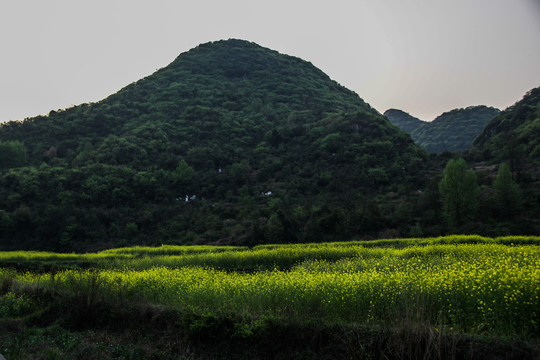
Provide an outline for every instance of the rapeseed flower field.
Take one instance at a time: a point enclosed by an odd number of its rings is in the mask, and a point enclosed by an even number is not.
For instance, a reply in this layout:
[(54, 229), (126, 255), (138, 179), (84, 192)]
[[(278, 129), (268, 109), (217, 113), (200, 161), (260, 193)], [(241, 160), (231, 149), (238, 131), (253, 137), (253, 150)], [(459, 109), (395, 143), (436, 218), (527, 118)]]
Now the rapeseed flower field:
[[(36, 286), (62, 293), (92, 293), (97, 290), (106, 297), (128, 299), (193, 311), (197, 313), (215, 313), (253, 318), (269, 316), (300, 321), (320, 321), (331, 324), (428, 324), (436, 329), (450, 329), (457, 332), (510, 336), (538, 337), (540, 330), (540, 255), (539, 238), (489, 239), (488, 238), (460, 237), (379, 242), (377, 246), (363, 242), (264, 246), (252, 248), (181, 247), (117, 249), (94, 254), (70, 255), (35, 253), (0, 253), (0, 260), (6, 263), (10, 258), (25, 259), (69, 256), (94, 265), (85, 269), (61, 269), (57, 271), (27, 272), (10, 270), (7, 266), (0, 268), (0, 280), (8, 278), (21, 285)], [(4, 301), (12, 306), (17, 297), (2, 293), (0, 309)]]

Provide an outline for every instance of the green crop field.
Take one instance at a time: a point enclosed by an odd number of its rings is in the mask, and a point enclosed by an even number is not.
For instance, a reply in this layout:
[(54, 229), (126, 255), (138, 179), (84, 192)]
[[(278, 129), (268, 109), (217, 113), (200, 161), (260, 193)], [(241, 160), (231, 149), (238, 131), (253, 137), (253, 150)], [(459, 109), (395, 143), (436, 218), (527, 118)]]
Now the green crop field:
[(88, 303), (102, 299), (115, 302), (145, 303), (200, 315), (208, 314), (252, 320), (271, 319), (301, 324), (318, 323), (330, 326), (425, 326), (437, 332), (539, 341), (540, 323), (540, 238), (528, 237), (485, 238), (476, 236), (455, 236), (431, 239), (415, 239), (292, 245), (268, 245), (251, 248), (239, 247), (184, 247), (176, 246), (123, 248), (90, 254), (62, 254), (31, 252), (0, 252), (0, 320), (34, 318), (46, 305), (42, 297), (83, 298)]

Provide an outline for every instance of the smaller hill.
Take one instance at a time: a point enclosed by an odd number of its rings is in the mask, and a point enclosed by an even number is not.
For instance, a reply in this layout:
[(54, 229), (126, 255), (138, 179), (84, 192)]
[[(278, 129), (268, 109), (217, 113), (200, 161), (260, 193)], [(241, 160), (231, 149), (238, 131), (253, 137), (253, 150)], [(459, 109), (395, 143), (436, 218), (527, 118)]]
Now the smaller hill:
[(398, 126), (402, 130), (410, 134), (410, 133), (427, 123), (419, 119), (410, 115), (410, 114), (398, 109), (389, 109), (382, 114), (388, 118), (393, 125)]
[(500, 162), (508, 160), (512, 163), (519, 162), (531, 162), (538, 163), (540, 159), (540, 87), (528, 91), (522, 99), (512, 106), (504, 110), (490, 121), (480, 134), (474, 141), (474, 151), (478, 151), (482, 153), (482, 158), (488, 161)]
[(454, 152), (463, 152), (470, 148), (474, 140), (490, 120), (501, 111), (493, 107), (481, 106), (471, 106), (471, 107), (456, 109), (444, 113), (431, 122), (422, 121), (400, 110), (392, 109), (387, 110), (384, 114), (392, 123), (404, 131), (409, 133), (417, 145), (432, 153), (441, 153), (445, 151)]

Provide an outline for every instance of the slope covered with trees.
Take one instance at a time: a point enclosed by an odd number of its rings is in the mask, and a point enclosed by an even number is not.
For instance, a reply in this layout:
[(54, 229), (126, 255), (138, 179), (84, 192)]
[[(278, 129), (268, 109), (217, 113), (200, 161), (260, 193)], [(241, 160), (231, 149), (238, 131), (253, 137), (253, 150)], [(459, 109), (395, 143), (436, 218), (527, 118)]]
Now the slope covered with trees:
[(389, 109), (382, 114), (388, 118), (393, 125), (397, 126), (404, 131), (410, 134), (418, 128), (426, 124), (426, 122), (414, 117), (407, 113), (401, 110), (397, 109)]
[(461, 109), (457, 109), (444, 113), (432, 121), (413, 131), (412, 136), (415, 142), (430, 152), (440, 153), (444, 151), (455, 152), (462, 152), (468, 149), (472, 144), (474, 140), (490, 120), (499, 113), (499, 110), (491, 107), (483, 106), (473, 106)]
[(522, 164), (531, 163), (538, 163), (540, 160), (540, 87), (531, 90), (518, 102), (505, 110), (491, 120), (479, 135), (474, 142), (474, 146), (473, 153), (481, 152), (481, 158), (491, 161), (509, 161), (514, 169)]
[(483, 106), (472, 106), (465, 108), (452, 110), (441, 115), (431, 122), (427, 122), (417, 119), (402, 111), (391, 109), (385, 112), (385, 116), (395, 125), (404, 131), (408, 132), (416, 143), (429, 152), (434, 153), (440, 153), (447, 151), (456, 153), (463, 152), (470, 148), (474, 140), (480, 133), (484, 127), (493, 117), (499, 113), (499, 110), (491, 107)]
[(403, 133), (351, 91), (342, 87), (310, 63), (238, 39), (204, 44), (181, 55), (168, 66), (97, 103), (82, 105), (19, 122), (10, 122), (0, 127), (0, 142), (21, 155), (17, 164), (4, 163), (0, 176), (0, 248), (20, 248), (68, 250), (94, 249), (127, 243), (234, 243), (315, 241), (348, 238), (393, 229), (407, 234), (413, 220), (402, 209), (410, 193), (423, 186), (423, 170), (426, 165), (426, 154)]

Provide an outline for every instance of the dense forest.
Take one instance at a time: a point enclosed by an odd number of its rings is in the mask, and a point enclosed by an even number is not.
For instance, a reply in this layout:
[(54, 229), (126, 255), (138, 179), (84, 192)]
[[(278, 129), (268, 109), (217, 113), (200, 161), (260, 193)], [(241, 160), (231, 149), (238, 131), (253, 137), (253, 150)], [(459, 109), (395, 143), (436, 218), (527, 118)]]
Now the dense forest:
[(477, 153), (478, 158), (493, 161), (510, 161), (513, 171), (518, 171), (529, 167), (540, 162), (540, 88), (536, 88), (529, 91), (521, 100), (492, 119), (485, 127), (481, 133), (474, 142), (473, 148), (470, 152)]
[(389, 109), (382, 114), (389, 119), (392, 124), (398, 127), (402, 130), (410, 134), (415, 130), (428, 122), (423, 121), (401, 110), (397, 109)]
[(466, 151), (470, 148), (475, 138), (479, 135), (490, 120), (499, 113), (499, 110), (491, 107), (483, 106), (472, 106), (467, 108), (455, 109), (444, 113), (432, 121), (428, 122), (417, 119), (406, 113), (399, 110), (393, 109), (387, 110), (384, 114), (392, 123), (404, 131), (408, 132), (416, 143), (427, 151), (434, 153), (441, 153), (445, 151), (457, 153)]
[(521, 190), (511, 175), (509, 186), (518, 186), (520, 217), (506, 218), (496, 200), (493, 184), (497, 176), (493, 169), (478, 174), (477, 206), (465, 217), (450, 222), (439, 185), (450, 154), (431, 155), (415, 144), (409, 135), (397, 128), (353, 92), (341, 86), (308, 62), (239, 39), (203, 44), (181, 55), (168, 66), (99, 102), (51, 112), (47, 115), (4, 124), (0, 128), (0, 249), (46, 249), (58, 251), (86, 251), (133, 244), (223, 244), (252, 245), (260, 243), (309, 242), (385, 237), (436, 235), (452, 232), (477, 232), (489, 235), (509, 233), (539, 233), (538, 225), (533, 220), (538, 214), (537, 192), (533, 186)]

